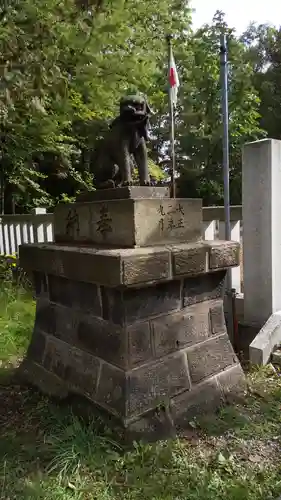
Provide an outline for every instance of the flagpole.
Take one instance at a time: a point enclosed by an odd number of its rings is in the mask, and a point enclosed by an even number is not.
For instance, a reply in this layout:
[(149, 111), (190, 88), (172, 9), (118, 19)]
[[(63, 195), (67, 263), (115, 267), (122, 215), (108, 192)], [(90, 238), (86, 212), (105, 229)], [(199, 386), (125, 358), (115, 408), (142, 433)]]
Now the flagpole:
[[(230, 196), (229, 173), (229, 120), (228, 97), (228, 66), (227, 43), (226, 36), (223, 32), (220, 37), (220, 56), (221, 78), (221, 91), (222, 113), (223, 137), (222, 135), (223, 149), (223, 168), (224, 190), (224, 202), (225, 224), (225, 240), (231, 240), (230, 206)], [(231, 270), (228, 268), (226, 276), (226, 292), (227, 308), (230, 319), (228, 323), (228, 332), (231, 341), (235, 348), (236, 336), (236, 323), (235, 312), (233, 308), (235, 293), (235, 291), (232, 287), (232, 279)]]
[[(224, 190), (224, 199), (225, 221), (225, 240), (231, 240), (230, 227), (230, 202), (229, 179), (229, 123), (228, 100), (228, 67), (227, 48), (226, 35), (222, 34), (220, 38), (220, 43), (221, 87), (222, 116), (223, 126), (223, 168)], [(229, 273), (230, 277), (231, 273)]]
[[(175, 160), (175, 145), (174, 122), (174, 107), (172, 99), (172, 89), (169, 83), (169, 93), (168, 91), (169, 99), (169, 104), (170, 126), (170, 147), (172, 167), (171, 170), (171, 186), (172, 188), (171, 193), (171, 197), (174, 198), (176, 197), (175, 174), (176, 161)], [(172, 57), (172, 35), (167, 35), (166, 38), (168, 46), (168, 70), (169, 70)]]

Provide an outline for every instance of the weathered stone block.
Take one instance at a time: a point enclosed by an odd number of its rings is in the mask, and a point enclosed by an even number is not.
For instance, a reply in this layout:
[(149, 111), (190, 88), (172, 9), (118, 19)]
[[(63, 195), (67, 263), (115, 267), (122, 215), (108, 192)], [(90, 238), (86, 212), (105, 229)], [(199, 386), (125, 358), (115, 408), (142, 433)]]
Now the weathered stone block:
[(128, 417), (136, 416), (157, 406), (167, 402), (172, 396), (190, 388), (190, 383), (186, 360), (183, 353), (180, 353), (166, 358), (156, 363), (143, 366), (135, 369), (128, 373)]
[(70, 308), (51, 303), (46, 300), (41, 299), (37, 301), (37, 309), (35, 321), (35, 330), (44, 332), (52, 335), (68, 344), (72, 345), (89, 352), (114, 365), (124, 368), (130, 368), (142, 362), (148, 361), (154, 357), (151, 338), (150, 325), (148, 321), (143, 321), (135, 323), (129, 326), (123, 326), (114, 324), (107, 320)]
[(52, 303), (46, 300), (37, 300), (35, 323), (35, 329), (40, 330), (43, 332), (50, 334), (69, 344), (78, 346), (78, 326), (80, 322), (80, 318), (79, 311)]
[(239, 265), (240, 255), (240, 246), (238, 242), (228, 241), (212, 241), (214, 242), (209, 242), (210, 246), (210, 253), (209, 266), (211, 270), (214, 269), (225, 268)]
[(158, 315), (166, 312), (175, 310), (181, 307), (181, 281), (169, 281), (169, 282), (157, 284), (153, 287), (148, 287), (137, 289), (129, 289), (125, 290), (123, 295), (125, 319), (127, 323), (132, 323), (139, 320), (147, 318), (150, 316)]
[(35, 328), (33, 332), (33, 334), (32, 339), (27, 351), (27, 357), (36, 363), (41, 364), (43, 360), (44, 356), (46, 343), (46, 339), (45, 334), (44, 334)]
[(89, 397), (94, 398), (96, 393), (96, 385), (98, 377), (100, 362), (99, 360), (88, 353), (69, 345), (57, 339), (48, 337), (46, 343), (45, 353), (43, 361), (43, 367), (57, 376), (68, 384), (68, 387), (74, 391), (76, 390)]
[(162, 252), (153, 250), (155, 251), (139, 256), (131, 256), (123, 259), (123, 282), (127, 285), (131, 285), (150, 282), (167, 279), (171, 276), (171, 271), (170, 252), (167, 250), (163, 250)]
[(36, 363), (26, 358), (21, 365), (19, 369), (21, 375), (23, 380), (26, 380), (45, 394), (49, 395), (57, 398), (64, 399), (69, 395), (68, 385), (58, 377), (54, 374), (50, 372), (43, 368), (43, 366)]
[(200, 344), (190, 348), (188, 348), (186, 352), (191, 379), (192, 383), (197, 383), (204, 379), (225, 369), (238, 362), (228, 337), (226, 333), (220, 336), (206, 341)]
[(128, 367), (129, 363), (128, 352), (128, 344), (127, 333), (125, 329), (112, 324), (110, 322), (97, 318), (89, 316), (84, 316), (80, 321), (78, 328), (78, 345), (84, 349), (104, 360), (115, 365), (123, 367)]
[(102, 298), (103, 318), (109, 320), (116, 324), (130, 324), (137, 321), (169, 311), (175, 310), (181, 308), (181, 283), (179, 280), (156, 284), (154, 287), (135, 288), (122, 290), (107, 288), (102, 288)]
[(203, 382), (191, 391), (187, 391), (171, 399), (171, 412), (174, 423), (177, 427), (184, 427), (195, 417), (204, 415), (217, 409), (223, 403), (221, 392), (214, 376), (212, 378)]
[(33, 282), (36, 295), (36, 297), (48, 297), (48, 286), (47, 277), (44, 273), (40, 272), (34, 272), (33, 275)]
[(145, 246), (159, 244), (192, 241), (197, 241), (201, 240), (202, 211), (202, 201), (198, 199), (163, 199), (159, 201), (153, 200), (135, 200), (135, 213), (136, 245), (140, 246), (145, 245)]
[(178, 276), (195, 275), (200, 274), (206, 271), (208, 262), (209, 254), (208, 255), (209, 250), (208, 246), (203, 242), (202, 243), (192, 244), (177, 245), (173, 250), (172, 254), (173, 258), (173, 271), (174, 275)]
[(125, 418), (127, 405), (127, 385), (126, 376), (124, 371), (114, 366), (107, 363), (102, 363), (96, 398), (97, 403), (104, 407), (113, 413)]
[(131, 443), (134, 441), (139, 440), (152, 442), (161, 439), (176, 438), (176, 430), (170, 412), (169, 406), (164, 407), (160, 406), (144, 414), (141, 418), (128, 422), (126, 427), (125, 438), (127, 442)]
[(102, 317), (100, 288), (95, 284), (69, 280), (58, 276), (48, 275), (49, 289), (49, 296), (51, 301), (62, 305), (76, 309), (77, 308), (85, 311), (89, 311), (93, 314), (100, 317)]
[(64, 271), (63, 268), (62, 259), (65, 255), (61, 252), (62, 248), (59, 248), (53, 244), (23, 244), (25, 245), (20, 245), (19, 250), (20, 264), (22, 268), (29, 272), (30, 271), (47, 275), (47, 274), (62, 275)]
[(122, 262), (119, 250), (105, 250), (88, 247), (76, 247), (51, 244), (35, 244), (21, 245), (19, 249), (21, 266), (28, 271), (36, 271), (43, 272), (48, 275), (59, 276), (72, 280), (81, 282), (102, 284), (110, 286), (117, 286), (123, 284), (122, 279)]
[(54, 215), (55, 242), (73, 242), (103, 244), (123, 247), (146, 246), (157, 244), (192, 241), (201, 241), (202, 207), (202, 202), (198, 199), (174, 199), (164, 198), (160, 200), (156, 198), (146, 199), (138, 198), (134, 200), (130, 199), (101, 201), (85, 203), (61, 204), (56, 207)]
[(157, 357), (182, 349), (187, 346), (201, 342), (208, 338), (211, 335), (209, 321), (209, 308), (212, 303), (207, 302), (188, 307), (178, 312), (172, 313), (158, 318), (151, 321), (152, 329), (154, 337), (155, 351)]
[(48, 300), (44, 299), (38, 299), (36, 305), (35, 328), (47, 333), (54, 334), (56, 330), (56, 320), (53, 306)]
[(222, 372), (217, 375), (216, 378), (224, 398), (231, 401), (231, 400), (243, 395), (247, 390), (247, 384), (245, 376), (240, 364), (237, 364)]
[(129, 356), (129, 366), (133, 367), (138, 364), (149, 361), (154, 357), (152, 341), (151, 336), (150, 326), (149, 322), (138, 322), (133, 325), (125, 327), (125, 333), (128, 338)]
[(213, 335), (218, 335), (216, 334), (222, 333), (227, 330), (226, 329), (225, 318), (223, 306), (223, 300), (218, 300), (220, 301), (216, 301), (214, 305), (210, 308), (210, 315), (211, 331)]
[(78, 334), (78, 329), (81, 319), (81, 315), (80, 311), (75, 309), (69, 308), (55, 304), (52, 305), (55, 321), (55, 330), (56, 331), (52, 332), (54, 336), (61, 340), (71, 345), (80, 347), (79, 343)]
[(187, 278), (184, 280), (183, 291), (183, 302), (184, 306), (187, 306), (207, 300), (211, 300), (221, 298), (223, 297), (225, 276), (225, 271), (216, 271), (218, 272), (201, 275), (193, 278)]
[(110, 321), (115, 324), (119, 325), (123, 325), (125, 321), (124, 303), (123, 296), (123, 291), (117, 288), (113, 288), (101, 287), (102, 309), (103, 319)]

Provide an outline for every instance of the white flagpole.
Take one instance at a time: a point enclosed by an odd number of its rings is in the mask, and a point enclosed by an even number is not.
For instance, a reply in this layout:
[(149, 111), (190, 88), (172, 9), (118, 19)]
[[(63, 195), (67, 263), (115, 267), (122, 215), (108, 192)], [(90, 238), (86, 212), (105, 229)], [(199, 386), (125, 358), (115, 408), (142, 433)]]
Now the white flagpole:
[[(172, 188), (171, 193), (171, 197), (174, 198), (176, 197), (175, 174), (175, 168), (176, 164), (175, 157), (175, 148), (174, 125), (174, 106), (172, 96), (172, 89), (169, 81), (169, 103), (170, 125), (170, 147), (172, 167), (171, 170), (171, 186)], [(172, 58), (172, 35), (167, 35), (166, 40), (167, 38), (168, 50), (168, 77), (170, 69)]]

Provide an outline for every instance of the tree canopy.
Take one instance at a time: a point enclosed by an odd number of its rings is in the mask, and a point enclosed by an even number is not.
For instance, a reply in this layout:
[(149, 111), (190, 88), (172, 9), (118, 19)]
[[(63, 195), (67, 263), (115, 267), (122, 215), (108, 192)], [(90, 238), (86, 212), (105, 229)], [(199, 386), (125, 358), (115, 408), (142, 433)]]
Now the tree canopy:
[(180, 190), (182, 195), (194, 196), (198, 195), (203, 198), (204, 202), (223, 204), (222, 136), (223, 132), (221, 104), (222, 95), (221, 91), (220, 62), (219, 51), (221, 32), (227, 33), (228, 51), (228, 90), (229, 112), (230, 156), (230, 182), (232, 203), (239, 203), (241, 199), (241, 152), (243, 143), (263, 136), (259, 121), (259, 110), (260, 102), (258, 94), (253, 84), (254, 70), (248, 60), (246, 46), (235, 36), (235, 32), (226, 25), (222, 13), (218, 12), (215, 16), (212, 25), (205, 25), (190, 37), (189, 52), (182, 53), (183, 82), (178, 123), (178, 163), (181, 174)]
[(205, 203), (223, 203), (222, 159), (222, 136), (219, 37), (222, 30), (227, 33), (229, 48), (229, 81), (231, 198), (232, 204), (241, 202), (241, 148), (243, 143), (267, 135), (279, 138), (281, 117), (279, 76), (281, 59), (280, 30), (272, 27), (251, 25), (243, 37), (238, 37), (233, 29), (225, 24), (223, 13), (217, 12), (212, 24), (203, 26), (194, 33), (191, 29), (191, 12), (188, 0), (45, 0), (7, 0), (0, 8), (0, 71), (1, 203), (7, 212), (12, 210), (25, 211), (36, 205), (52, 206), (60, 200), (73, 199), (80, 189), (94, 187), (88, 163), (90, 152), (117, 111), (120, 97), (123, 93), (139, 91), (146, 94), (154, 112), (149, 146), (150, 166), (154, 177), (161, 180), (169, 172), (168, 149), (169, 125), (167, 91), (167, 52), (165, 34), (174, 33), (174, 52), (180, 76), (181, 85), (176, 113), (176, 150), (179, 192), (183, 196), (201, 196)]

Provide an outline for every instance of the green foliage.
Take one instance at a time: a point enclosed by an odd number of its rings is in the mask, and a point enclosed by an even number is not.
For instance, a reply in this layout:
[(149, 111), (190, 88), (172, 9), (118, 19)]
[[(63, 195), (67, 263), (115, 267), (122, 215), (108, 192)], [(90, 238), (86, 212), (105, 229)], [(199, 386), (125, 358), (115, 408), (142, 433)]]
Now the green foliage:
[(260, 125), (267, 133), (270, 138), (281, 139), (281, 114), (280, 110), (281, 96), (280, 80), (281, 76), (281, 28), (272, 27), (266, 24), (262, 25), (251, 24), (241, 38), (247, 49), (247, 57), (254, 69), (253, 83), (258, 93), (260, 100)]
[(178, 163), (181, 176), (179, 187), (182, 196), (201, 196), (206, 204), (222, 204), (223, 198), (222, 136), (223, 132), (222, 125), (220, 68), (219, 47), (220, 34), (223, 30), (227, 34), (229, 67), (229, 121), (231, 204), (241, 203), (241, 155), (242, 145), (246, 142), (264, 136), (259, 126), (259, 99), (253, 84), (253, 69), (251, 65), (246, 59), (247, 52), (244, 44), (237, 39), (233, 30), (226, 25), (222, 14), (218, 12), (215, 16), (212, 25), (205, 25), (193, 34), (189, 42), (189, 50), (179, 55), (182, 68), (182, 78), (183, 84), (177, 124), (178, 142)]
[(5, 283), (9, 285), (15, 282), (17, 276), (19, 272), (18, 266), (17, 263), (17, 255), (15, 254), (13, 255), (1, 255), (0, 258), (0, 282)]
[(219, 37), (222, 30), (227, 33), (229, 49), (230, 174), (232, 203), (241, 203), (241, 149), (244, 142), (261, 138), (266, 134), (279, 138), (281, 115), (279, 111), (281, 97), (279, 81), (281, 76), (280, 31), (266, 25), (258, 26), (252, 25), (240, 39), (225, 22), (223, 13), (217, 12), (212, 23), (192, 33), (190, 29), (191, 16), (188, 0), (154, 0), (148, 1), (122, 0), (46, 0), (7, 0), (0, 9), (0, 112), (2, 193), (4, 188), (6, 210), (12, 210), (12, 198), (20, 210), (27, 210), (36, 205), (52, 206), (59, 201), (73, 200), (78, 192), (87, 188), (94, 189), (89, 166), (92, 151), (118, 109), (119, 98), (124, 94), (139, 91), (146, 94), (155, 113), (151, 119), (150, 169), (153, 177), (160, 180), (168, 176), (168, 158), (169, 123), (167, 89), (167, 50), (165, 39), (166, 33), (175, 33), (174, 50), (181, 83), (176, 120), (176, 148), (179, 194), (183, 196), (201, 196), (206, 204), (223, 202), (221, 93), (219, 51)]
[[(81, 154), (94, 145), (95, 136), (90, 135), (94, 126), (112, 118), (116, 112), (119, 99), (123, 93), (137, 89), (148, 94), (154, 104), (155, 87), (153, 83), (166, 58), (164, 36), (167, 31), (183, 32), (190, 22), (188, 6), (186, 0), (153, 0), (149, 3), (130, 0), (91, 2), (85, 10), (74, 0), (48, 0), (44, 2), (37, 0), (9, 1), (0, 11), (0, 63), (1, 71), (0, 102), (2, 154), (2, 185), (11, 184), (18, 187), (17, 204), (23, 199), (27, 207), (38, 204), (50, 205), (58, 200), (59, 193), (50, 193), (55, 183), (55, 176), (51, 188), (46, 190), (46, 179), (54, 169), (58, 179), (61, 172), (75, 183), (74, 192), (88, 184), (89, 180), (86, 175), (87, 162), (81, 161)], [(33, 157), (52, 152), (59, 160), (56, 165), (46, 170)], [(175, 8), (174, 15), (170, 15), (171, 8)], [(96, 7), (99, 3), (102, 7), (97, 12)]]
[[(29, 343), (34, 321), (35, 305), (31, 298), (30, 293), (23, 288), (18, 283), (15, 285), (11, 279), (11, 275), (6, 267), (5, 279), (0, 281), (0, 367), (5, 364), (15, 362), (24, 354)], [(3, 269), (1, 264), (1, 274)]]
[(151, 177), (157, 181), (161, 181), (165, 180), (167, 176), (166, 176), (165, 172), (161, 169), (161, 167), (155, 163), (152, 159), (149, 159), (149, 169)]
[(2, 289), (6, 287), (8, 291), (10, 290), (14, 291), (14, 285), (16, 288), (21, 287), (27, 289), (25, 290), (30, 290), (31, 286), (30, 280), (23, 269), (19, 265), (17, 253), (12, 255), (0, 255), (0, 284), (2, 287)]
[(247, 376), (251, 390), (244, 403), (225, 407), (218, 415), (204, 416), (192, 422), (192, 427), (180, 439), (152, 444), (135, 443), (131, 449), (121, 447), (118, 441), (118, 434), (108, 429), (98, 416), (93, 416), (87, 424), (75, 416), (73, 407), (63, 404), (59, 405), (35, 391), (20, 385), (18, 379), (13, 376), (15, 367), (19, 364), (30, 341), (34, 321), (35, 303), (21, 288), (7, 290), (0, 285), (0, 397), (1, 401), (0, 414), (1, 425), (0, 430), (0, 490), (2, 499), (51, 500), (187, 500), (226, 500), (260, 500), (277, 498), (281, 492), (280, 469), (280, 407), (281, 387), (280, 376), (268, 367), (260, 371), (255, 370)]

